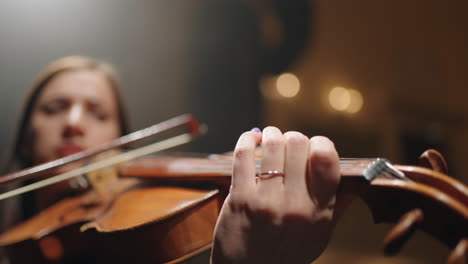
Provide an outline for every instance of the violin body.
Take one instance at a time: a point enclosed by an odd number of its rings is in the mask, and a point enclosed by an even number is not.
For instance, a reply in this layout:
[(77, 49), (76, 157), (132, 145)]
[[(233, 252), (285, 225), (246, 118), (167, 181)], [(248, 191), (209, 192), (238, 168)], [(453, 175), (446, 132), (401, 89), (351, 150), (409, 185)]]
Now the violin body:
[(93, 202), (91, 198), (97, 195), (92, 191), (81, 197), (68, 198), (58, 203), (34, 217), (2, 234), (0, 244), (4, 246), (13, 263), (125, 263), (155, 263), (178, 262), (209, 248), (212, 240), (215, 223), (224, 198), (219, 190), (213, 189), (186, 188), (174, 186), (159, 186), (121, 178), (117, 184), (120, 194), (105, 204)]

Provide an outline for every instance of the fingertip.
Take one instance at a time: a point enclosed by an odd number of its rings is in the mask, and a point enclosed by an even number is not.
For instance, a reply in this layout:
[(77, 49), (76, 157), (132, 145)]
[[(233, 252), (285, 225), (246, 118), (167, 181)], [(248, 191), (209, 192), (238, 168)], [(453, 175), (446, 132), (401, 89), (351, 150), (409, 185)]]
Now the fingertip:
[(242, 133), (238, 140), (236, 147), (243, 144), (244, 142), (254, 140), (256, 144), (259, 144), (262, 134), (261, 132), (249, 131), (245, 131), (247, 132)]
[(331, 141), (328, 137), (322, 136), (315, 136), (310, 139), (311, 144), (313, 144), (317, 146), (318, 147), (328, 148), (332, 148), (335, 149), (335, 145), (333, 141)]
[(261, 132), (260, 128), (256, 127), (253, 128), (249, 131), (256, 132)]
[(275, 146), (279, 146), (280, 145), (284, 146), (284, 138), (282, 133), (277, 127), (269, 126), (263, 129), (262, 135), (261, 142), (265, 150), (265, 148), (267, 148), (271, 147), (275, 148)]
[(281, 130), (279, 128), (272, 126), (268, 126), (264, 128), (263, 131), (264, 134), (267, 133), (271, 132), (276, 133), (280, 133), (282, 134)]
[(254, 158), (255, 154), (255, 149), (258, 144), (259, 144), (261, 137), (258, 132), (248, 131), (241, 134), (241, 135), (238, 140), (238, 141), (234, 150), (234, 162), (238, 159), (243, 159), (252, 155)]
[(325, 167), (329, 167), (339, 162), (339, 157), (334, 144), (329, 138), (322, 136), (315, 136), (310, 139), (310, 158), (316, 163)]
[(296, 131), (289, 131), (283, 134), (286, 140), (287, 144), (296, 145), (301, 145), (299, 146), (305, 145), (309, 146), (307, 144), (309, 140), (308, 137), (307, 137), (301, 133)]

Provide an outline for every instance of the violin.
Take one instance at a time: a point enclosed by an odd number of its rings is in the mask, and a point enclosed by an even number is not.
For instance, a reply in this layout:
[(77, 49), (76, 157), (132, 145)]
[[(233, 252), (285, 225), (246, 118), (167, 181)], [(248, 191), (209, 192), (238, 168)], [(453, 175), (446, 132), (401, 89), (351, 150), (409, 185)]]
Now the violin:
[[(232, 167), (230, 155), (211, 155), (206, 158), (158, 156), (151, 156), (130, 162), (118, 169), (118, 176), (101, 187), (91, 189), (82, 195), (65, 199), (0, 235), (0, 245), (8, 251), (13, 263), (66, 263), (71, 260), (124, 263), (132, 262), (151, 263), (178, 263), (210, 248), (217, 216), (229, 189)], [(421, 158), (422, 167), (399, 165), (393, 165), (384, 159), (340, 159), (340, 166), (342, 178), (338, 192), (349, 193), (360, 197), (368, 206), (376, 223), (398, 223), (383, 241), (386, 254), (395, 254), (417, 229), (421, 229), (454, 250), (449, 257), (449, 263), (466, 263), (468, 244), (468, 187), (447, 175), (446, 164), (442, 156), (435, 151), (427, 151)]]

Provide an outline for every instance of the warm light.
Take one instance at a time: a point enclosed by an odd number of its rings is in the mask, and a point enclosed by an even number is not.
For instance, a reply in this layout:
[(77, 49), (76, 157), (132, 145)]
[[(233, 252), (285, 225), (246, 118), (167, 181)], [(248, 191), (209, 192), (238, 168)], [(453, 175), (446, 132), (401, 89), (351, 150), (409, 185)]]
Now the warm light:
[(346, 110), (349, 106), (351, 102), (351, 96), (349, 92), (346, 88), (340, 87), (334, 87), (330, 92), (328, 97), (331, 107), (338, 111), (342, 111)]
[(362, 94), (357, 90), (353, 89), (349, 89), (342, 87), (334, 87), (330, 92), (328, 96), (329, 103), (332, 108), (338, 111), (344, 111), (353, 114), (359, 112), (363, 106), (364, 100)]
[(356, 113), (360, 111), (363, 105), (363, 98), (362, 94), (358, 91), (353, 89), (349, 89), (350, 98), (351, 98), (349, 106), (346, 110), (347, 112), (352, 113)]
[(284, 73), (279, 76), (276, 81), (276, 88), (279, 94), (284, 97), (289, 98), (295, 97), (299, 92), (300, 88), (300, 82), (298, 78), (293, 74), (289, 73)]

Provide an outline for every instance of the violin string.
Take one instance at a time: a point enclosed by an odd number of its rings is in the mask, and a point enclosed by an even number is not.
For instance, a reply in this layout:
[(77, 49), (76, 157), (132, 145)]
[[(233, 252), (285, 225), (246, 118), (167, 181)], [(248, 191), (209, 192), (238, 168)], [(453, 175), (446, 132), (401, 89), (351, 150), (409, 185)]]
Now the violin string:
[[(340, 158), (339, 162), (341, 166), (342, 165), (354, 165), (360, 162), (361, 162), (364, 164), (366, 164), (372, 162), (376, 160), (376, 158)], [(232, 163), (232, 159), (214, 159), (217, 160), (220, 164), (223, 163), (230, 164)], [(256, 163), (259, 163), (260, 161), (261, 160), (256, 160)]]
[[(28, 185), (16, 189), (11, 191), (0, 194), (0, 201), (8, 198), (28, 192), (50, 185), (76, 177), (92, 171), (100, 169), (143, 156), (183, 144), (191, 141), (193, 135), (186, 133), (172, 138), (157, 142), (147, 146), (120, 154), (108, 159), (90, 164), (74, 170)], [(375, 159), (343, 158), (340, 161), (340, 169), (346, 169), (355, 167), (357, 163), (361, 162), (363, 166)], [(220, 159), (217, 164), (226, 165), (226, 169), (232, 169), (232, 160), (224, 160)], [(261, 172), (261, 161), (256, 159), (256, 173)], [(213, 170), (213, 167), (207, 167), (205, 168), (198, 168), (207, 171)]]
[[(365, 168), (372, 162), (376, 160), (375, 158), (371, 159), (367, 158), (363, 159), (359, 158), (344, 158), (340, 160), (340, 170), (348, 170), (356, 168)], [(217, 164), (211, 164), (204, 166), (197, 167), (197, 170), (205, 172), (215, 171), (219, 170), (221, 165), (224, 171), (228, 171), (232, 170), (232, 160), (226, 159), (215, 159)], [(257, 159), (255, 165), (256, 169), (256, 173), (261, 173), (261, 161)]]
[(140, 157), (153, 153), (164, 150), (187, 143), (191, 141), (193, 137), (190, 133), (185, 133), (180, 135), (148, 145), (144, 147), (116, 155), (108, 159), (96, 162), (47, 179), (30, 184), (5, 193), (0, 194), (0, 201), (11, 197), (35, 190), (53, 184), (66, 180), (97, 170), (123, 162)]

